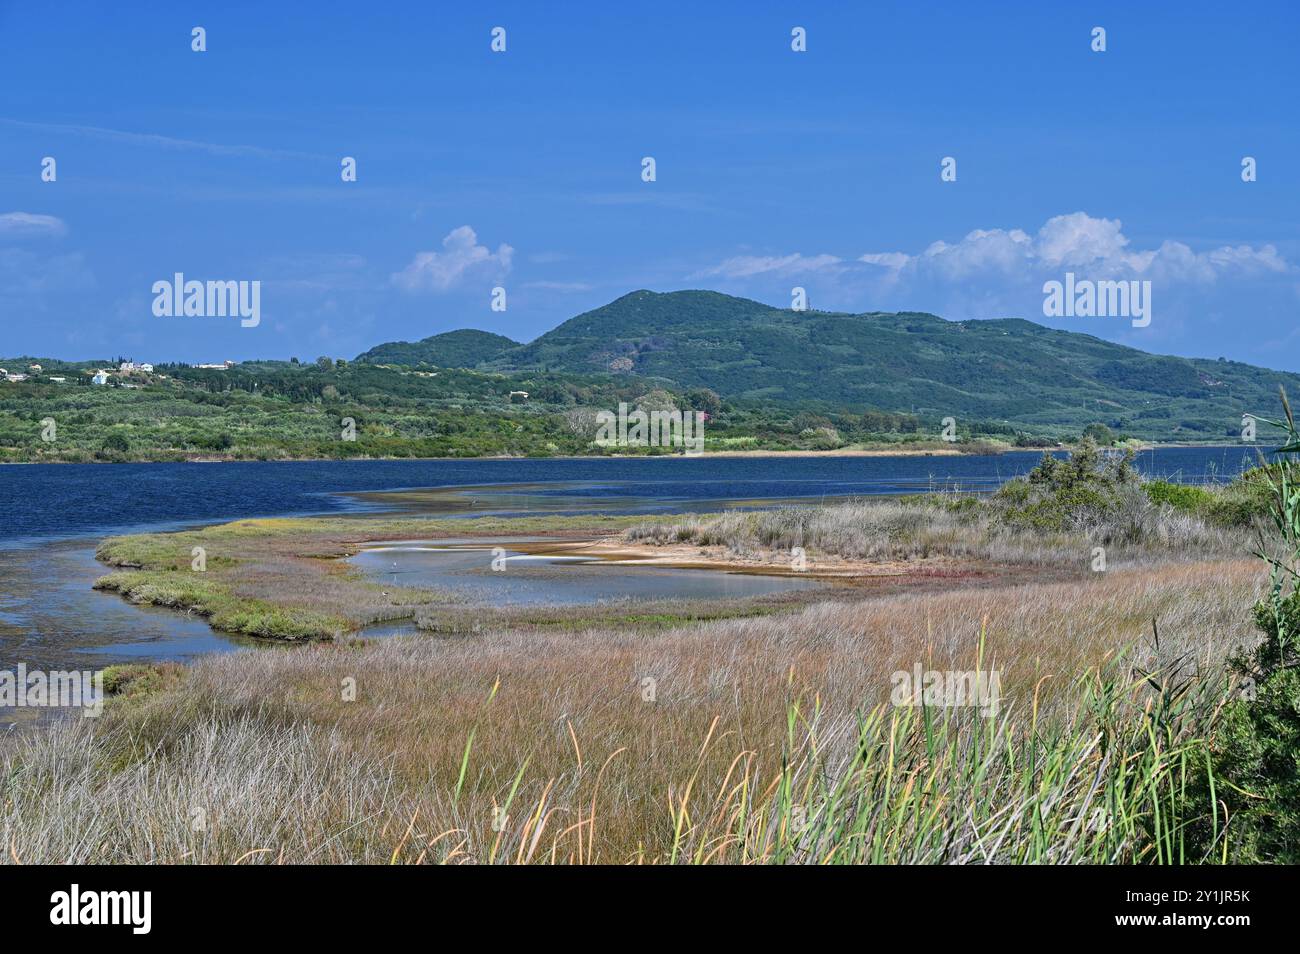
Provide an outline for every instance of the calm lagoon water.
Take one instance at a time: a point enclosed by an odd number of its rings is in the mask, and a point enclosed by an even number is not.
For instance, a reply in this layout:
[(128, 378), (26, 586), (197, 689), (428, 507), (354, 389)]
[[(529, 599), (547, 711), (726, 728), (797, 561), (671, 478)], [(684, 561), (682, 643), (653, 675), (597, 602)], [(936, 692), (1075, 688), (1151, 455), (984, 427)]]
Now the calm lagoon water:
[[(350, 560), (376, 582), (431, 588), (452, 593), (465, 603), (496, 606), (613, 604), (661, 599), (734, 599), (819, 587), (816, 581), (786, 576), (769, 576), (694, 569), (626, 566), (577, 555), (528, 553), (510, 547), (521, 540), (447, 542), (443, 541), (402, 541), (369, 547)], [(493, 569), (494, 556), (502, 570)]]
[[(1040, 452), (1021, 452), (995, 456), (570, 459), (543, 460), (248, 462), (244, 463), (0, 466), (0, 666), (95, 667), (118, 661), (176, 659), (238, 648), (241, 644), (212, 632), (203, 621), (167, 611), (139, 608), (89, 587), (103, 569), (93, 558), (95, 543), (110, 534), (178, 528), (252, 516), (361, 512), (414, 506), (397, 494), (388, 497), (376, 492), (424, 488), (462, 488), (441, 498), (448, 515), (688, 512), (762, 505), (773, 501), (810, 503), (851, 496), (923, 492), (932, 489), (987, 491), (1032, 468)], [(610, 596), (739, 595), (768, 586), (787, 589), (792, 582), (705, 571), (604, 567), (541, 561), (530, 574), (492, 574), (514, 580), (498, 599), (571, 603)], [(1163, 449), (1139, 455), (1138, 468), (1147, 474), (1192, 483), (1229, 478), (1254, 461), (1254, 450), (1238, 447)], [(400, 572), (457, 583), (472, 601), (500, 583), (472, 568), (456, 567), (457, 554), (421, 555), (398, 557)]]
[[(989, 490), (1033, 467), (1040, 452), (1018, 452), (1001, 455), (914, 457), (631, 458), (504, 460), (245, 462), (224, 463), (0, 465), (0, 549), (21, 548), (51, 540), (166, 528), (247, 517), (332, 512), (377, 506), (346, 494), (357, 492), (457, 486), (480, 488), (485, 512), (665, 511), (715, 508), (727, 502), (921, 492), (931, 489)], [(1255, 458), (1252, 448), (1232, 447), (1161, 449), (1140, 454), (1137, 464), (1142, 473), (1188, 482), (1232, 477)]]

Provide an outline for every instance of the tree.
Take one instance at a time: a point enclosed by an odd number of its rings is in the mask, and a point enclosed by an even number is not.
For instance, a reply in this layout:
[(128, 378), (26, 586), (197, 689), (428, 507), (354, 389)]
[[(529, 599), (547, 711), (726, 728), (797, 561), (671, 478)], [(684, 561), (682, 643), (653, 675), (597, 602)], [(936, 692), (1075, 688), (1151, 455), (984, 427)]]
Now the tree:
[(1100, 446), (1105, 447), (1111, 446), (1115, 440), (1115, 436), (1111, 429), (1104, 423), (1095, 422), (1088, 425), (1084, 428), (1083, 435), (1086, 438), (1090, 438)]
[(676, 400), (672, 394), (662, 389), (655, 389), (636, 398), (634, 402), (635, 407), (648, 413), (655, 411), (665, 411), (669, 412), (680, 409)]
[(685, 400), (689, 409), (708, 413), (711, 417), (715, 417), (722, 411), (722, 401), (719, 395), (709, 388), (696, 388), (687, 392)]

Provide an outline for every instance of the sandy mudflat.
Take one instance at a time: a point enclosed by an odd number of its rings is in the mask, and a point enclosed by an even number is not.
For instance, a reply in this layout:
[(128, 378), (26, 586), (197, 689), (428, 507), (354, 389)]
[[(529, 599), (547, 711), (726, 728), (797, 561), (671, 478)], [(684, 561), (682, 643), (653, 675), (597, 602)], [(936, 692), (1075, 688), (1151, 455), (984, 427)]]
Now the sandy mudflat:
[(792, 560), (759, 560), (732, 553), (722, 546), (703, 547), (689, 544), (658, 545), (637, 545), (612, 536), (604, 539), (576, 541), (542, 541), (511, 545), (516, 549), (526, 552), (583, 556), (623, 565), (724, 570), (771, 575), (848, 579), (890, 577), (946, 576), (971, 570), (973, 563), (945, 557), (935, 557), (912, 561), (848, 560), (826, 557), (809, 557), (803, 570), (795, 569)]

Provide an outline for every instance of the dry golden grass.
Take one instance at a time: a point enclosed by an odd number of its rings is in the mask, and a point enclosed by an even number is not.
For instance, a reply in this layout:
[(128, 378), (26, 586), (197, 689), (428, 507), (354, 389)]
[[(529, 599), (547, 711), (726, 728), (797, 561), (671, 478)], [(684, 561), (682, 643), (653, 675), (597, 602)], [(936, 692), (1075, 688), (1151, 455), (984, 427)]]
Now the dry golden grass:
[[(1138, 651), (1167, 661), (1183, 653), (1213, 674), (1233, 645), (1254, 641), (1247, 611), (1264, 583), (1258, 561), (1230, 560), (1111, 571), (1076, 581), (896, 595), (868, 601), (814, 605), (777, 615), (677, 627), (493, 630), (462, 638), (419, 637), (352, 647), (322, 644), (284, 652), (245, 652), (198, 662), (180, 689), (112, 706), (98, 725), (78, 722), (11, 740), (0, 750), (0, 778), (9, 778), (0, 809), (7, 852), (23, 862), (244, 862), (822, 860), (836, 853), (862, 860), (1132, 860), (1133, 836), (1101, 836), (1082, 826), (1095, 776), (1109, 769), (1085, 728), (1053, 750), (1062, 768), (1050, 781), (1007, 770), (980, 784), (989, 816), (967, 820), (976, 793), (932, 779), (959, 755), (924, 756), (894, 788), (892, 712), (867, 714), (887, 700), (893, 670), (974, 668), (984, 625), (984, 667), (1003, 672), (1003, 703), (1021, 733), (1034, 718), (1083, 727), (1076, 677), (1159, 627), (1161, 646)], [(852, 753), (880, 733), (888, 771), (864, 781), (848, 795), (867, 845), (826, 834), (790, 849), (790, 818), (818, 810), (814, 789), (853, 770)], [(1061, 834), (1042, 841), (1021, 825), (1029, 817), (1055, 817)], [(942, 844), (919, 833), (917, 809), (943, 822)], [(982, 728), (967, 726), (960, 745), (976, 750)]]
[(1129, 488), (1116, 496), (1117, 510), (1103, 520), (1068, 531), (1055, 532), (1011, 526), (986, 499), (935, 494), (905, 499), (866, 499), (826, 506), (796, 506), (754, 511), (731, 511), (648, 521), (628, 528), (622, 535), (627, 542), (659, 546), (682, 544), (721, 549), (731, 557), (789, 564), (792, 547), (804, 548), (809, 560), (914, 561), (944, 557), (986, 563), (1041, 565), (1054, 563), (1087, 568), (1094, 546), (1105, 545), (1110, 562), (1147, 562), (1243, 555), (1256, 537), (1250, 528), (1216, 526), (1197, 516), (1152, 503), (1139, 489)]

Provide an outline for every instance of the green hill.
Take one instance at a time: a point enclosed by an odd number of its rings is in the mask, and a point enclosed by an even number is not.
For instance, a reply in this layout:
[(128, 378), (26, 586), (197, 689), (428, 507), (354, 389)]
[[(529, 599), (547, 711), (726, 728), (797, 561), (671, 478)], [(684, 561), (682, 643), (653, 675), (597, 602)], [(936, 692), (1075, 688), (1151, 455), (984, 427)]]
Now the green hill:
[[(0, 381), (0, 461), (175, 460), (212, 456), (246, 459), (580, 454), (622, 452), (596, 443), (598, 414), (624, 404), (694, 409), (709, 414), (706, 450), (815, 450), (860, 447), (935, 449), (947, 417), (957, 418), (958, 449), (981, 452), (993, 443), (1026, 447), (1075, 438), (1091, 424), (1106, 424), (1114, 434), (1158, 441), (1237, 442), (1243, 413), (1268, 413), (1277, 406), (1277, 386), (1300, 395), (1300, 376), (1234, 362), (1157, 356), (1080, 333), (1053, 330), (1020, 319), (951, 322), (926, 314), (794, 312), (712, 292), (653, 293), (640, 290), (564, 323), (526, 346), (489, 332), (464, 330), (375, 347), (356, 360), (250, 361), (215, 369), (161, 361), (150, 371), (118, 371), (122, 359), (68, 363), (49, 358), (0, 358), (15, 380)], [(91, 370), (110, 368), (106, 382), (93, 384)]]
[(361, 362), (410, 366), (427, 365), (450, 368), (471, 368), (494, 359), (506, 350), (517, 347), (518, 343), (502, 335), (471, 329), (462, 329), (431, 336), (416, 342), (391, 342), (379, 345), (357, 356), (356, 360)]
[(1275, 406), (1278, 385), (1300, 394), (1300, 377), (1231, 361), (1157, 356), (1081, 333), (1054, 330), (1020, 319), (951, 322), (929, 314), (797, 312), (708, 291), (657, 293), (641, 290), (571, 319), (531, 343), (500, 354), (489, 366), (498, 369), (628, 373), (669, 381), (684, 388), (707, 387), (729, 399), (799, 406), (812, 409), (875, 409), (1053, 427), (1079, 427), (1094, 420), (1146, 438), (1204, 440), (1238, 435), (1242, 413)]

